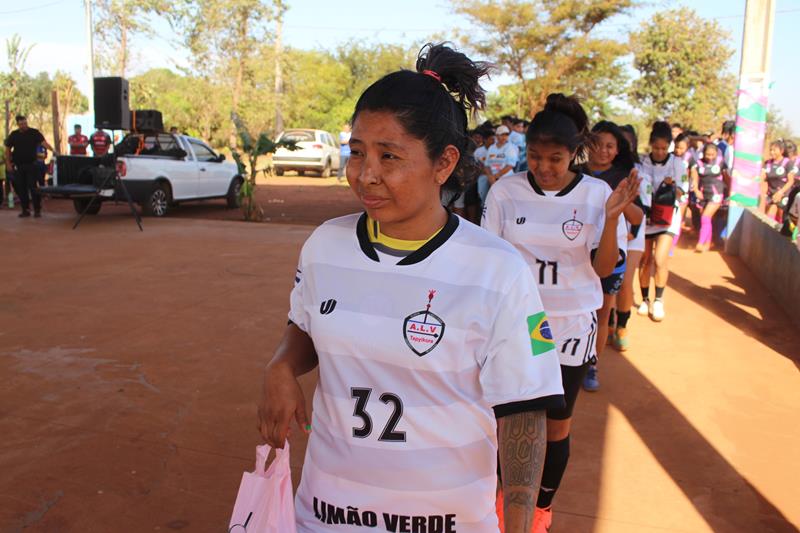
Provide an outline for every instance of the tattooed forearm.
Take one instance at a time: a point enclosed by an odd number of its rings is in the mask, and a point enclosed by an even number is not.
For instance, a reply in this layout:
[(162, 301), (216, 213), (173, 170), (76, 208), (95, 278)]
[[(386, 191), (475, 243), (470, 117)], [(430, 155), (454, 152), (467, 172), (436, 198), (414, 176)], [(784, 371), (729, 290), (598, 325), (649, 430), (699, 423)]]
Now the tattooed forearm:
[(528, 533), (531, 529), (543, 468), (546, 448), (546, 420), (544, 410), (520, 413), (504, 417), (499, 419), (499, 450), (503, 495), (505, 529), (506, 533)]

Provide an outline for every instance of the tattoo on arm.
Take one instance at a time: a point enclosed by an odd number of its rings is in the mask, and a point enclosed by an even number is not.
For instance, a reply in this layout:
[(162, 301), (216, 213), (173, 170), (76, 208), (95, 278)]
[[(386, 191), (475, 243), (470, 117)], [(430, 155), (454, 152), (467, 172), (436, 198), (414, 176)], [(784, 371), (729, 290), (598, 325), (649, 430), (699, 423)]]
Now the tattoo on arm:
[(499, 418), (499, 451), (503, 491), (504, 519), (507, 533), (528, 533), (531, 529), (544, 464), (546, 447), (546, 420), (544, 411), (530, 411)]

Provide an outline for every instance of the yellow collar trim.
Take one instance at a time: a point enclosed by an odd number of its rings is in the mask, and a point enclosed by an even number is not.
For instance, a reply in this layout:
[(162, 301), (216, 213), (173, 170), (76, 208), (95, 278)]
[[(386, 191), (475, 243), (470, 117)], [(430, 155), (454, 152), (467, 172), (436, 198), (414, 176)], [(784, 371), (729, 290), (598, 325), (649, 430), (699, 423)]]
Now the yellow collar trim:
[(367, 231), (370, 242), (382, 245), (393, 250), (414, 252), (419, 249), (441, 232), (444, 226), (440, 228), (432, 235), (428, 239), (422, 240), (405, 240), (393, 238), (385, 235), (381, 233), (378, 222), (368, 217), (367, 220)]

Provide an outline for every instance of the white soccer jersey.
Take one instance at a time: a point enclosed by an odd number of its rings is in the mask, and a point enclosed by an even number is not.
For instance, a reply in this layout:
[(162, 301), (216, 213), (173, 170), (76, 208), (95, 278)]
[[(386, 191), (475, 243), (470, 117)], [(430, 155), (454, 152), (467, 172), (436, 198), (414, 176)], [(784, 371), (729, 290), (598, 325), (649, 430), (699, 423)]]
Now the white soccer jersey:
[[(605, 204), (612, 190), (604, 181), (585, 175), (578, 175), (572, 183), (558, 193), (544, 192), (538, 187), (530, 173), (518, 173), (497, 182), (490, 191), (484, 211), (482, 225), (491, 232), (507, 240), (515, 246), (529, 265), (548, 315), (553, 316), (566, 316), (590, 313), (602, 307), (602, 290), (599, 278), (593, 268), (590, 253), (599, 243), (605, 219)], [(623, 223), (621, 231), (627, 234)]]
[[(686, 168), (682, 159), (677, 157), (670, 153), (666, 161), (662, 164), (654, 163), (649, 155), (644, 157), (641, 164), (642, 168), (642, 172), (650, 177), (650, 183), (653, 192), (657, 191), (659, 187), (665, 179), (671, 178), (676, 185), (680, 187), (684, 187), (683, 178), (686, 174)], [(648, 235), (663, 232), (669, 229), (669, 226), (659, 225), (653, 225), (648, 223), (646, 227), (646, 234)]]
[(376, 251), (368, 236), (365, 215), (352, 215), (326, 222), (304, 244), (288, 317), (312, 338), (319, 360), (319, 383), (314, 395), (312, 428), (296, 502), (298, 532), (455, 531), (462, 533), (498, 533), (495, 505), (497, 453), (496, 414), (564, 405), (559, 366), (539, 296), (526, 264), (512, 246), (451, 214), (447, 225), (421, 249), (402, 259)]

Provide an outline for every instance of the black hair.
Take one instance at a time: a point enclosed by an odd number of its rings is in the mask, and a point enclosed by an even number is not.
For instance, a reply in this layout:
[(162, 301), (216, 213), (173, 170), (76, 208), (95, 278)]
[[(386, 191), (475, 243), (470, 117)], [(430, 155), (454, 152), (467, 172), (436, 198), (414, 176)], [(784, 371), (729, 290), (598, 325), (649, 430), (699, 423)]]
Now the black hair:
[(719, 154), (720, 151), (718, 146), (712, 142), (708, 142), (704, 144), (701, 155), (704, 157), (705, 153), (708, 148), (712, 148)]
[(787, 140), (783, 143), (785, 144), (784, 151), (784, 156), (789, 158), (796, 157), (798, 152), (797, 146), (792, 140)]
[(640, 163), (640, 157), (638, 151), (638, 136), (636, 130), (633, 125), (627, 124), (620, 126), (620, 131), (626, 132), (630, 134), (632, 138), (630, 142), (630, 148), (634, 163)]
[(778, 147), (783, 155), (785, 152), (786, 147), (785, 143), (783, 139), (776, 139), (770, 143), (770, 148), (774, 147)]
[(673, 140), (670, 123), (664, 121), (657, 121), (652, 125), (651, 133), (648, 141), (652, 144), (656, 140), (664, 140), (668, 143), (671, 143)]
[(723, 122), (721, 129), (722, 134), (727, 134), (731, 135), (735, 133), (736, 123), (732, 120), (728, 120)]
[(21, 114), (17, 114), (15, 118), (15, 121), (18, 122), (22, 121), (27, 120), (26, 116)]
[(82, 126), (80, 124), (76, 124), (75, 123), (74, 128), (81, 128), (82, 130)]
[(675, 145), (676, 145), (682, 142), (687, 142), (687, 144), (689, 144), (691, 140), (689, 134), (685, 133), (687, 132), (682, 132), (674, 139)]
[(509, 121), (513, 123), (515, 121), (515, 117), (514, 117), (511, 115), (503, 115), (501, 118), (501, 122), (504, 121)]
[(572, 96), (568, 97), (561, 93), (553, 93), (548, 95), (544, 109), (535, 115), (526, 132), (526, 141), (528, 145), (538, 143), (552, 143), (566, 147), (571, 153), (575, 152), (574, 162), (582, 162), (586, 160), (587, 144), (591, 137), (588, 127), (588, 118), (585, 111), (576, 97)]
[(364, 111), (391, 111), (410, 135), (423, 141), (431, 159), (437, 159), (448, 145), (454, 145), (460, 152), (460, 158), (453, 172), (443, 187), (453, 192), (459, 192), (479, 175), (481, 168), (472, 156), (475, 147), (468, 134), (468, 111), (474, 113), (485, 108), (485, 91), (478, 81), (494, 67), (491, 63), (475, 61), (444, 43), (428, 43), (420, 50), (416, 63), (416, 71), (404, 70), (393, 72), (380, 79), (367, 88), (357, 101), (351, 123), (355, 123), (358, 114)]
[(611, 121), (604, 120), (595, 124), (591, 131), (595, 135), (602, 133), (607, 133), (613, 135), (617, 143), (617, 149), (618, 153), (612, 162), (613, 166), (628, 172), (633, 168), (635, 162), (632, 153), (631, 147), (627, 140), (624, 136), (620, 127)]
[(674, 128), (683, 129), (681, 125), (681, 124), (676, 122), (671, 124), (670, 129)]

